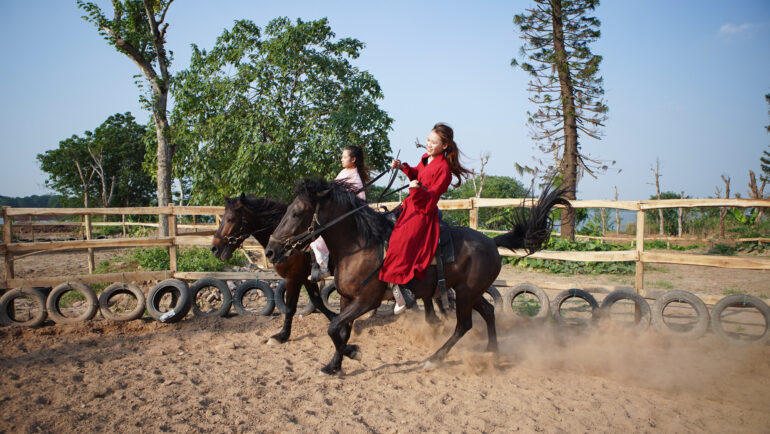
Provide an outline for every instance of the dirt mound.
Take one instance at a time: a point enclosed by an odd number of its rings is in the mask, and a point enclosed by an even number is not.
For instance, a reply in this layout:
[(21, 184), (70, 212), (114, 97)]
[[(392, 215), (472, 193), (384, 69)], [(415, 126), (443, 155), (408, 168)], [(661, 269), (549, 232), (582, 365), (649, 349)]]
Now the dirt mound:
[(731, 348), (712, 337), (685, 342), (651, 333), (638, 335), (606, 325), (590, 330), (524, 324), (504, 317), (498, 320), (501, 354), (496, 358), (486, 352), (486, 331), (480, 317), (475, 317), (474, 329), (463, 338), (440, 369), (423, 372), (421, 363), (452, 333), (453, 322), (437, 330), (427, 326), (418, 312), (401, 317), (369, 317), (356, 322), (351, 340), (363, 350), (363, 361), (344, 360), (342, 376), (318, 376), (319, 369), (331, 358), (333, 346), (326, 333), (328, 321), (318, 314), (296, 319), (291, 341), (281, 346), (265, 346), (268, 337), (280, 329), (282, 317), (189, 318), (181, 323), (167, 325), (145, 320), (116, 324), (98, 320), (75, 326), (48, 326), (37, 330), (0, 329), (0, 370), (4, 373), (0, 391), (0, 431), (18, 432), (47, 431), (331, 431), (588, 431), (759, 432), (770, 426), (770, 346)]

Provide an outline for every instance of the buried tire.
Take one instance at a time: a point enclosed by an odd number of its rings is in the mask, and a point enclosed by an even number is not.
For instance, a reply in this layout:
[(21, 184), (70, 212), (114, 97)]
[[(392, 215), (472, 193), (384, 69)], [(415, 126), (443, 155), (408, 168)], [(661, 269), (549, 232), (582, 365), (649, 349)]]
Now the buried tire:
[[(512, 288), (506, 295), (503, 300), (503, 309), (504, 313), (522, 316), (535, 320), (544, 320), (548, 318), (550, 314), (550, 302), (546, 292), (536, 285), (529, 283), (520, 283)], [(513, 306), (515, 299), (524, 294), (530, 294), (536, 297), (540, 308), (538, 312), (532, 315), (520, 315), (521, 308), (515, 309)], [(525, 306), (526, 310), (530, 306)]]
[[(267, 282), (254, 279), (249, 279), (238, 285), (234, 292), (232, 303), (233, 309), (240, 315), (256, 315), (267, 316), (271, 314), (275, 308), (275, 297), (273, 291)], [(257, 302), (264, 300), (265, 305), (258, 309), (252, 307), (253, 302), (255, 294)], [(261, 291), (262, 295), (258, 295)]]
[[(80, 282), (65, 282), (55, 287), (48, 296), (46, 300), (46, 308), (49, 317), (58, 324), (73, 324), (84, 321), (88, 321), (94, 317), (98, 309), (99, 304), (96, 295), (92, 289), (86, 285)], [(64, 316), (59, 305), (63, 295), (71, 291), (79, 293), (85, 300), (85, 311), (76, 316)]]
[[(32, 288), (18, 288), (6, 292), (0, 299), (0, 325), (8, 326), (37, 327), (43, 324), (47, 317), (46, 304), (46, 297), (40, 290)], [(18, 320), (15, 315), (10, 314), (14, 307), (14, 301), (19, 298), (26, 298), (31, 300), (37, 307), (37, 311), (25, 320)]]
[[(224, 281), (216, 278), (207, 277), (197, 280), (189, 289), (192, 309), (195, 316), (210, 317), (223, 317), (229, 313), (232, 303), (232, 295), (228, 286)], [(210, 305), (212, 297), (216, 298), (215, 294), (210, 294), (206, 299), (199, 302), (198, 296), (205, 288), (216, 288), (221, 295), (219, 307), (212, 310), (203, 310), (201, 305)]]
[[(762, 344), (770, 341), (770, 308), (765, 302), (758, 298), (750, 295), (738, 294), (734, 294), (725, 297), (718, 302), (714, 307), (711, 314), (712, 330), (719, 336), (730, 344), (743, 346), (757, 344)], [(741, 307), (739, 308), (753, 307), (757, 309), (764, 318), (765, 324), (765, 328), (764, 333), (757, 338), (753, 339), (739, 339), (735, 337), (729, 332), (724, 329), (721, 316), (724, 310), (731, 307)]]
[[(708, 329), (710, 315), (708, 310), (703, 301), (693, 294), (689, 292), (680, 290), (674, 290), (668, 292), (657, 298), (652, 308), (652, 324), (658, 331), (665, 334), (693, 338), (701, 337)], [(683, 331), (676, 331), (667, 325), (663, 316), (663, 312), (667, 306), (673, 302), (686, 303), (690, 305), (695, 311), (697, 315), (695, 324), (689, 330)]]
[[(288, 312), (285, 296), (286, 298), (286, 283), (284, 278), (279, 283), (273, 290), (275, 298), (275, 304), (276, 308), (283, 316)], [(308, 293), (308, 303), (301, 308), (297, 308), (294, 314), (301, 316), (305, 316), (317, 311), (310, 298)], [(305, 289), (307, 291), (306, 286)]]
[[(99, 310), (101, 314), (105, 319), (115, 321), (128, 321), (137, 319), (143, 316), (145, 309), (146, 299), (143, 292), (137, 285), (129, 283), (118, 282), (110, 285), (101, 292), (98, 299)], [(133, 310), (126, 312), (116, 312), (111, 309), (110, 302), (112, 298), (121, 295), (127, 295), (133, 297), (136, 301), (136, 305)]]
[[(146, 302), (146, 308), (151, 317), (161, 322), (168, 323), (175, 323), (181, 320), (189, 313), (192, 304), (188, 286), (183, 281), (176, 279), (167, 279), (160, 282), (150, 290)], [(171, 295), (171, 301), (168, 306), (171, 310), (165, 311), (166, 306), (161, 306), (161, 301), (165, 295)]]
[(630, 327), (638, 328), (640, 330), (645, 330), (650, 327), (651, 317), (651, 310), (647, 301), (641, 296), (630, 290), (619, 289), (612, 292), (605, 297), (601, 305), (600, 312), (602, 318), (607, 319), (611, 318), (611, 307), (617, 302), (623, 300), (629, 300), (633, 302), (635, 306), (635, 312), (637, 308), (640, 313), (640, 317), (637, 322), (635, 318), (634, 324)]
[(564, 302), (572, 298), (578, 298), (586, 301), (591, 308), (591, 321), (595, 320), (598, 316), (599, 306), (596, 300), (590, 293), (584, 290), (573, 288), (574, 289), (569, 289), (559, 293), (552, 303), (551, 309), (554, 319), (559, 323), (564, 324), (568, 324), (568, 322), (561, 312), (561, 308)]

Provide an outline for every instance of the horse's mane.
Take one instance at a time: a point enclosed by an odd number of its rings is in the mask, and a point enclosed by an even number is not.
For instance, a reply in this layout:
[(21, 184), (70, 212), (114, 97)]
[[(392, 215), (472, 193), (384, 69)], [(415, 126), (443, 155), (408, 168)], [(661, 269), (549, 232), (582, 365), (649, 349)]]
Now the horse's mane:
[[(297, 183), (294, 193), (304, 201), (315, 205), (319, 199), (319, 194), (328, 199), (329, 203), (348, 211), (368, 203), (356, 196), (358, 188), (343, 180), (328, 181), (316, 178), (305, 178)], [(393, 228), (393, 224), (385, 215), (374, 210), (370, 206), (366, 206), (352, 215), (356, 224), (358, 233), (365, 241), (366, 245), (373, 243), (381, 243), (387, 240)]]
[(279, 201), (274, 201), (267, 198), (241, 195), (240, 197), (231, 199), (228, 201), (233, 201), (240, 199), (241, 202), (249, 211), (263, 219), (262, 223), (266, 225), (276, 227), (285, 213), (288, 205)]

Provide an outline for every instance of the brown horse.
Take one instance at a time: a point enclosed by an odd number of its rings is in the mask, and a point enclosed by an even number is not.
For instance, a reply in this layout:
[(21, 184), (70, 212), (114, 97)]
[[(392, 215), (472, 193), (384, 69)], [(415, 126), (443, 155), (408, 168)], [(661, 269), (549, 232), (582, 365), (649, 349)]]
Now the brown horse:
[[(357, 345), (347, 344), (353, 321), (365, 313), (378, 307), (388, 287), (387, 283), (377, 279), (377, 271), (382, 261), (380, 254), (381, 245), (389, 236), (393, 226), (387, 218), (366, 206), (346, 183), (307, 179), (298, 183), (295, 192), (297, 196), (289, 206), (280, 223), (271, 236), (264, 254), (277, 266), (289, 262), (307, 241), (309, 233), (338, 219), (337, 223), (323, 229), (323, 235), (330, 252), (330, 256), (336, 264), (335, 283), (341, 299), (341, 312), (331, 321), (328, 331), (336, 350), (332, 359), (321, 371), (327, 375), (340, 371), (343, 356), (360, 360), (361, 353)], [(455, 289), (457, 322), (454, 332), (447, 342), (426, 361), (425, 368), (435, 367), (456, 343), (472, 326), (471, 310), (477, 310), (486, 323), (488, 332), (488, 351), (497, 351), (494, 307), (482, 297), (502, 269), (498, 246), (536, 251), (547, 241), (552, 226), (548, 213), (555, 204), (569, 205), (560, 189), (551, 191), (547, 188), (537, 205), (529, 213), (517, 212), (514, 219), (514, 230), (492, 239), (475, 230), (463, 227), (450, 227), (450, 232), (454, 246), (455, 262), (444, 266), (446, 285)], [(433, 297), (437, 287), (437, 275), (435, 267), (430, 267), (423, 281), (414, 280), (407, 286), (419, 298)]]
[[(211, 250), (215, 257), (225, 260), (229, 259), (235, 250), (240, 247), (244, 240), (253, 235), (263, 247), (267, 246), (269, 238), (278, 224), (287, 207), (285, 203), (270, 200), (263, 198), (251, 198), (243, 194), (239, 197), (225, 199), (225, 212), (217, 232), (213, 235)], [(286, 310), (282, 330), (270, 338), (268, 344), (285, 343), (290, 337), (292, 321), (295, 314), (301, 287), (304, 285), (313, 304), (330, 320), (335, 316), (322, 302), (318, 285), (308, 279), (311, 268), (311, 257), (308, 252), (294, 256), (289, 260), (275, 266), (275, 270), (285, 281), (286, 286), (285, 297)]]

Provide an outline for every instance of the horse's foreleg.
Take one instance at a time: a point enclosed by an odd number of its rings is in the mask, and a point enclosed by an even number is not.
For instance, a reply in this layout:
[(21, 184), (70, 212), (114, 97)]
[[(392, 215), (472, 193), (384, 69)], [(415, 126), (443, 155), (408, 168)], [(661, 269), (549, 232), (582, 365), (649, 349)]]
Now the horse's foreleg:
[(313, 304), (320, 312), (326, 316), (330, 322), (337, 314), (328, 309), (323, 302), (320, 295), (320, 290), (319, 285), (314, 282), (308, 280), (305, 284), (306, 289), (310, 300)]
[(494, 306), (482, 297), (473, 307), (482, 317), (486, 323), (488, 332), (488, 345), (486, 351), (497, 353), (498, 349), (498, 345), (496, 335), (496, 330), (494, 310)]
[(335, 346), (335, 352), (331, 361), (325, 367), (321, 369), (322, 373), (330, 375), (340, 371), (343, 356), (359, 360), (361, 355), (358, 346), (347, 344), (350, 334), (352, 322), (368, 311), (373, 308), (360, 300), (356, 300), (342, 309), (341, 313), (332, 319), (328, 329), (328, 333)]
[[(428, 324), (435, 326), (441, 324), (441, 321), (436, 314), (433, 306), (432, 297), (431, 296), (422, 298), (424, 306), (425, 312), (425, 319)], [(440, 301), (437, 302), (440, 303)]]
[(278, 344), (285, 343), (290, 337), (293, 318), (295, 314), (300, 290), (301, 286), (301, 282), (293, 279), (286, 279), (285, 284), (285, 303), (287, 310), (284, 316), (283, 326), (280, 332), (270, 337), (267, 344)]

